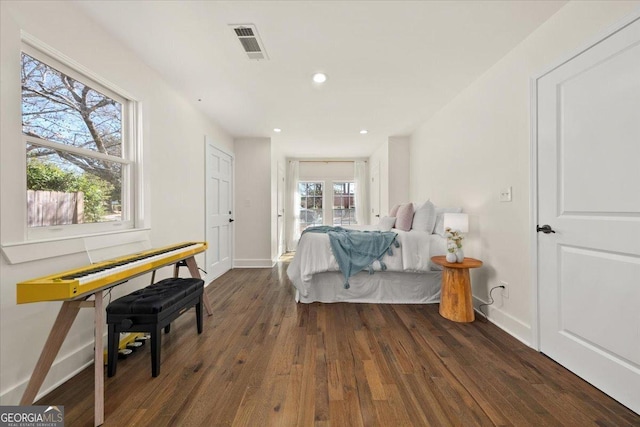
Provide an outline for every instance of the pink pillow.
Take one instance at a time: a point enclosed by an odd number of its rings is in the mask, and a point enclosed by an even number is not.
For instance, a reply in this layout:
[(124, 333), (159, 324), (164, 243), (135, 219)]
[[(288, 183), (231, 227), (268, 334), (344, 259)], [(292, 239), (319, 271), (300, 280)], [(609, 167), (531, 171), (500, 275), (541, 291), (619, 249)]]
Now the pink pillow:
[(396, 219), (395, 228), (405, 231), (411, 230), (413, 220), (414, 212), (414, 208), (412, 203), (409, 203), (400, 205), (396, 215)]
[(395, 204), (391, 209), (388, 216), (391, 217), (396, 217), (397, 215), (398, 210), (400, 206), (400, 204)]

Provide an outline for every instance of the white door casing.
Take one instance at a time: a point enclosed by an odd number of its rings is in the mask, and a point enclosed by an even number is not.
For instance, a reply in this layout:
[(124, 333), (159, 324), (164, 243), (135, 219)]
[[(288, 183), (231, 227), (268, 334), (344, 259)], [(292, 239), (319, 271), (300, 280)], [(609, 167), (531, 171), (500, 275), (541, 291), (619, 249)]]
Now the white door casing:
[(640, 413), (640, 20), (636, 19), (589, 48), (538, 78), (535, 83), (537, 121), (535, 142), (537, 150), (537, 221), (539, 225), (549, 225), (556, 233), (537, 233), (537, 300), (539, 347), (541, 351), (634, 411)]
[(370, 224), (378, 224), (381, 214), (380, 213), (380, 193), (381, 189), (380, 180), (380, 168), (379, 163), (372, 167), (370, 181), (371, 186), (370, 187), (371, 213)]
[(278, 163), (277, 178), (277, 250), (278, 257), (284, 253), (285, 243), (285, 229), (284, 225), (285, 211), (284, 204), (285, 206), (285, 188), (286, 184), (285, 179), (284, 166)]
[(209, 246), (205, 255), (206, 261), (207, 280), (211, 281), (222, 275), (232, 267), (233, 221), (232, 213), (233, 205), (233, 157), (217, 148), (205, 136), (206, 178), (205, 190), (206, 220), (206, 238)]

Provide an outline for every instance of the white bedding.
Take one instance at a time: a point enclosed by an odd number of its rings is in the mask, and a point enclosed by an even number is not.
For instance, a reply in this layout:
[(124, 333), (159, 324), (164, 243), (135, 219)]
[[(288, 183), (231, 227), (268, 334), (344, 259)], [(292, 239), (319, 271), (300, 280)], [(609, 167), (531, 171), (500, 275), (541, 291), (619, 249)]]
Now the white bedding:
[(424, 273), (379, 272), (370, 276), (367, 272), (361, 272), (349, 278), (350, 288), (344, 289), (344, 277), (341, 272), (333, 272), (319, 273), (313, 276), (307, 297), (303, 296), (296, 289), (295, 301), (303, 303), (311, 303), (315, 302), (332, 303), (338, 302), (361, 303), (423, 304), (440, 302), (440, 294), (442, 271), (433, 271)]
[[(392, 229), (398, 234), (397, 239), (400, 245), (399, 249), (392, 245), (392, 255), (385, 255), (382, 260), (386, 265), (388, 272), (401, 272), (424, 273), (441, 268), (430, 263), (431, 256), (446, 254), (446, 240), (441, 236), (413, 230), (408, 232)], [(338, 264), (331, 250), (328, 235), (324, 233), (304, 233), (301, 238), (294, 258), (287, 270), (287, 274), (302, 297), (307, 297), (315, 274), (340, 271)], [(381, 264), (376, 261), (373, 266), (375, 271), (381, 271)]]

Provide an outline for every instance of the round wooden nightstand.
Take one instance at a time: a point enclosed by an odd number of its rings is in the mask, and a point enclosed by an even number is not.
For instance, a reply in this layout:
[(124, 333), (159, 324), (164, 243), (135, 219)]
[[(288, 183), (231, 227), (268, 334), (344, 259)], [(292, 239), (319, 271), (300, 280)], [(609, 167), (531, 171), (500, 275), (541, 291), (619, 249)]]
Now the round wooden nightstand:
[(446, 261), (445, 256), (435, 256), (431, 258), (432, 262), (443, 267), (443, 272), (441, 292), (441, 298), (439, 310), (440, 315), (450, 320), (458, 322), (473, 322), (475, 318), (473, 308), (470, 282), (469, 269), (481, 267), (483, 263), (479, 260), (473, 258), (465, 257), (462, 263), (450, 263)]

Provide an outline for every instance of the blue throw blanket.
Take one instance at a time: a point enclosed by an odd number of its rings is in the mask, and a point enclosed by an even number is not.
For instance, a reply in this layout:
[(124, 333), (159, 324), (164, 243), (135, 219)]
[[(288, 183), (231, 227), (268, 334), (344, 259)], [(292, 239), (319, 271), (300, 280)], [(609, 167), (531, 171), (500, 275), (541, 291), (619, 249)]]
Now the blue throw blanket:
[(373, 271), (372, 263), (377, 260), (380, 261), (382, 271), (386, 270), (386, 266), (381, 260), (386, 253), (392, 254), (392, 243), (396, 248), (400, 246), (396, 239), (398, 233), (390, 232), (370, 231), (348, 230), (341, 227), (322, 226), (306, 228), (303, 233), (307, 232), (322, 233), (328, 234), (331, 248), (341, 271), (345, 277), (345, 289), (349, 289), (349, 278), (368, 267), (371, 275)]

